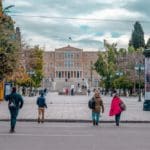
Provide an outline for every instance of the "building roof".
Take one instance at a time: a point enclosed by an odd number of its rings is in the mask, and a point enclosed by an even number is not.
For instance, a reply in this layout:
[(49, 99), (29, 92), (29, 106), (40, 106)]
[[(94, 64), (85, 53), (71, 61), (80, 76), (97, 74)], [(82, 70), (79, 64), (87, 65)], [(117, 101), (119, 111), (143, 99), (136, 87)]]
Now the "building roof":
[(68, 46), (56, 49), (54, 50), (57, 51), (83, 51), (83, 49), (76, 48), (69, 45)]

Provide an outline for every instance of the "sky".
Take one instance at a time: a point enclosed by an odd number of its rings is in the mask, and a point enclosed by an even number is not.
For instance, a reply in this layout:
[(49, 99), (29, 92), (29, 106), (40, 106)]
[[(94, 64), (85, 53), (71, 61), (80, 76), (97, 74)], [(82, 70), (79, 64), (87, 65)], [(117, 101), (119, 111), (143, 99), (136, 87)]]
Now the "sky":
[(66, 47), (64, 46), (70, 45), (74, 47), (80, 48), (86, 51), (95, 51), (104, 49), (104, 45), (103, 43), (104, 39), (111, 43), (116, 42), (118, 48), (127, 48), (131, 35), (135, 21), (140, 21), (144, 31), (145, 35), (145, 42), (150, 36), (150, 18), (149, 20), (150, 12), (150, 0), (87, 0), (24, 0), (3, 0), (4, 7), (11, 5), (16, 5), (11, 10), (10, 14), (15, 21), (15, 26), (19, 26), (22, 34), (22, 39), (27, 43), (31, 45), (38, 45), (41, 47), (45, 48), (46, 51), (53, 51), (57, 48)]

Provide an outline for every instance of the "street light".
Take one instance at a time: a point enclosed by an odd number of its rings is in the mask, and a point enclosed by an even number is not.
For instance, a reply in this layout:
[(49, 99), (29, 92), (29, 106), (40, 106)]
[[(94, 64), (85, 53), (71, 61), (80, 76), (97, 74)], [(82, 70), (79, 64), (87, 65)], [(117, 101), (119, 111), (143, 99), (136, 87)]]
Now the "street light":
[(141, 102), (141, 74), (144, 69), (144, 65), (140, 63), (135, 66), (135, 70), (138, 72), (139, 78), (139, 86), (138, 93), (139, 97), (138, 101)]
[[(116, 74), (119, 78), (120, 77), (123, 75), (123, 72), (119, 71), (117, 71)], [(119, 85), (119, 96), (120, 94), (120, 83)]]
[(93, 70), (95, 70), (95, 67), (92, 61), (90, 63), (90, 74), (91, 78), (90, 76), (91, 80), (91, 88), (93, 84), (92, 85), (93, 79)]
[(30, 78), (30, 91), (29, 95), (31, 95), (32, 91), (32, 87), (31, 83), (32, 85), (31, 80), (32, 75), (35, 75), (35, 71), (34, 70), (30, 70), (26, 72), (28, 73), (26, 74), (29, 74)]
[(150, 111), (150, 49), (145, 49), (143, 55), (144, 53), (145, 59), (145, 75), (144, 73), (145, 77), (145, 96), (144, 100), (143, 109), (145, 111)]

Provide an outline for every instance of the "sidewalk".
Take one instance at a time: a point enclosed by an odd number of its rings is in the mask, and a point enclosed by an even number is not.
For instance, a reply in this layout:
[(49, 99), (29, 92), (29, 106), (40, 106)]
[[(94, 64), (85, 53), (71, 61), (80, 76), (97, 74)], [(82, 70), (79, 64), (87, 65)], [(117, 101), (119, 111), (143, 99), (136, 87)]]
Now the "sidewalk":
[[(62, 121), (69, 122), (87, 122), (91, 121), (91, 111), (88, 107), (88, 100), (91, 98), (87, 96), (69, 96), (59, 95), (56, 93), (48, 93), (46, 97), (48, 108), (46, 111), (45, 116), (46, 121), (58, 121), (64, 122)], [(122, 113), (121, 120), (124, 122), (149, 122), (150, 124), (150, 112), (148, 111), (143, 111), (143, 102), (138, 102), (138, 98), (136, 97), (122, 97), (122, 100), (126, 103), (127, 107), (126, 111)], [(37, 113), (36, 98), (38, 97), (24, 97), (24, 106), (22, 110), (21, 110), (19, 114), (18, 119), (24, 121), (36, 121), (37, 117)], [(105, 122), (110, 122), (114, 121), (114, 117), (110, 117), (108, 116), (110, 104), (112, 97), (106, 96), (102, 96), (102, 98), (104, 102), (105, 109), (105, 113), (101, 115), (100, 121)], [(7, 107), (7, 102), (1, 102), (0, 105), (0, 120), (9, 120), (9, 111)]]

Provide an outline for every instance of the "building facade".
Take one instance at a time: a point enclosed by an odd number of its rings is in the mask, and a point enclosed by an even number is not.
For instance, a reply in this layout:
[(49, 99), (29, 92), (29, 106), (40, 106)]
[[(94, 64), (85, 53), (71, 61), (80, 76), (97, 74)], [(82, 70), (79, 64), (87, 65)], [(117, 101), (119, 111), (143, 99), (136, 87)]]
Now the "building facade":
[[(56, 83), (56, 89), (58, 89), (58, 84), (59, 86), (60, 87), (64, 87), (66, 82), (74, 85), (79, 84), (86, 84), (86, 86), (98, 86), (99, 78), (99, 76), (93, 68), (92, 66), (96, 61), (98, 57), (98, 52), (86, 52), (81, 49), (69, 46), (65, 47), (57, 49), (56, 48), (54, 52), (44, 52), (44, 68), (43, 66), (44, 72), (44, 77), (46, 81), (46, 82), (51, 81), (53, 82), (54, 80)], [(60, 86), (60, 81), (61, 83), (62, 86)]]

